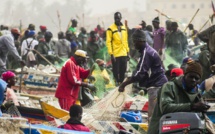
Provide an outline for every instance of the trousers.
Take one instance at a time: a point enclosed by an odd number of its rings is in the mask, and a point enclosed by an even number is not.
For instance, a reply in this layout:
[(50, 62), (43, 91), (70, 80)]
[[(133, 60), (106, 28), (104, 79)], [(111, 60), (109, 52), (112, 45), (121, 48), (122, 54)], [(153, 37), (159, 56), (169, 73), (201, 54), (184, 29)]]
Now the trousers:
[(127, 69), (127, 56), (124, 56), (120, 57), (115, 57), (116, 60), (114, 62), (112, 59), (112, 67), (113, 67), (112, 69), (114, 77), (116, 81), (116, 82), (121, 83), (124, 81), (126, 69)]

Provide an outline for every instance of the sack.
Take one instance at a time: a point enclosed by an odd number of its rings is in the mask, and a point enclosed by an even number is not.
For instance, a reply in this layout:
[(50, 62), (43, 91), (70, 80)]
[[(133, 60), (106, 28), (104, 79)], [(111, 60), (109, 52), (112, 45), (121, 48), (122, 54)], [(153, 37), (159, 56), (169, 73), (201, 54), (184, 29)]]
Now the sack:
[(83, 106), (87, 106), (86, 105), (93, 102), (94, 101), (94, 97), (93, 96), (88, 89), (84, 87), (85, 88), (82, 88), (81, 92), (81, 96), (82, 96), (80, 100), (81, 101), (81, 105)]
[(211, 134), (215, 134), (215, 128), (212, 121), (206, 116), (208, 115), (205, 115), (205, 120), (206, 126), (207, 132), (208, 130)]

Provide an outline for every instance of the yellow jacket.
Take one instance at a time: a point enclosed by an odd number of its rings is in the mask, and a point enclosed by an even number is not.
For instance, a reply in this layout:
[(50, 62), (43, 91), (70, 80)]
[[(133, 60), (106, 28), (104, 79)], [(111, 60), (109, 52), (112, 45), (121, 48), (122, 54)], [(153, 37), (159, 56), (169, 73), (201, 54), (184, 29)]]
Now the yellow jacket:
[(118, 31), (117, 25), (115, 23), (111, 25), (106, 32), (106, 43), (108, 51), (109, 54), (114, 56), (115, 57), (127, 56), (128, 51), (129, 53), (128, 40), (128, 35), (126, 27), (123, 24), (121, 27), (121, 35)]

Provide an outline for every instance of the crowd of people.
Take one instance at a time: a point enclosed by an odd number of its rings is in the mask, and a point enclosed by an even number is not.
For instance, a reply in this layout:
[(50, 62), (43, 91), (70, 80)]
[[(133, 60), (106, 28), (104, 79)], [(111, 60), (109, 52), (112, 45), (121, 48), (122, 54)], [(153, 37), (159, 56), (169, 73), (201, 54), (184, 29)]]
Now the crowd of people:
[[(78, 22), (75, 19), (71, 20), (71, 25), (66, 32), (60, 31), (58, 34), (58, 40), (53, 40), (53, 33), (45, 26), (41, 25), (39, 33), (36, 33), (34, 24), (29, 24), (28, 29), (24, 31), (23, 36), (16, 27), (9, 30), (8, 26), (1, 25), (0, 50), (0, 73), (3, 78), (0, 82), (3, 87), (2, 90), (6, 89), (4, 81), (8, 83), (9, 89), (15, 75), (11, 72), (7, 72), (7, 67), (18, 62), (23, 66), (33, 67), (39, 64), (47, 65), (49, 60), (53, 65), (62, 61), (62, 59), (67, 59), (61, 70), (55, 97), (57, 97), (61, 108), (71, 112), (70, 117), (66, 125), (60, 126), (60, 128), (70, 129), (84, 131), (90, 131), (80, 121), (82, 113), (82, 108), (76, 105), (79, 95), (80, 87), (86, 87), (90, 89), (94, 89), (94, 85), (83, 81), (83, 79), (90, 77), (94, 68), (93, 64), (97, 63), (103, 67), (105, 62), (111, 61), (111, 65), (115, 83), (119, 92), (124, 92), (126, 85), (133, 83), (138, 83), (138, 87), (145, 87), (148, 94), (149, 107), (148, 111), (149, 121), (149, 134), (153, 134), (158, 133), (159, 118), (164, 114), (175, 112), (204, 112), (208, 110), (209, 106), (203, 103), (201, 98), (215, 98), (215, 93), (214, 84), (215, 82), (213, 78), (215, 70), (214, 63), (214, 34), (215, 30), (213, 26), (200, 33), (195, 29), (193, 24), (188, 25), (190, 32), (188, 35), (179, 29), (178, 22), (166, 21), (166, 27), (161, 27), (159, 17), (156, 17), (152, 20), (151, 25), (147, 25), (145, 21), (141, 21), (141, 23), (133, 28), (129, 28), (126, 20), (124, 25), (122, 22), (122, 15), (119, 11), (114, 14), (114, 23), (109, 26), (106, 31), (99, 25), (93, 30), (88, 33), (84, 27), (80, 27), (80, 32), (78, 32), (77, 27)], [(131, 58), (137, 61), (136, 69), (132, 71), (132, 75), (126, 78), (127, 64)], [(190, 51), (190, 47), (200, 46), (200, 43), (206, 45), (201, 45), (200, 53), (196, 56)], [(166, 55), (170, 56), (175, 62), (181, 65), (170, 64), (165, 68)], [(195, 45), (189, 45), (188, 39), (192, 40)], [(108, 48), (102, 53), (102, 56), (99, 51), (104, 48)], [(10, 66), (17, 67), (15, 65)]]

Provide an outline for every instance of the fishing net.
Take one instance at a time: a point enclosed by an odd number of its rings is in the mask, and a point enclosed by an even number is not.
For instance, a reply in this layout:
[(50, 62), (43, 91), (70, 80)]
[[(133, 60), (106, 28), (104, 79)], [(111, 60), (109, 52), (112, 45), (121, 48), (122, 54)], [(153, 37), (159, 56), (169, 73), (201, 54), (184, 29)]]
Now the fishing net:
[(115, 83), (113, 77), (112, 72), (106, 68), (102, 69), (101, 70), (97, 63), (93, 63), (95, 64), (93, 65), (95, 68), (93, 72), (92, 71), (92, 75), (95, 79), (95, 81), (91, 82), (95, 85), (96, 89), (97, 89), (95, 94), (94, 95), (100, 98), (102, 98), (106, 92), (114, 88), (115, 87)]
[(21, 117), (21, 115), (18, 109), (15, 105), (10, 106), (8, 109), (7, 109), (5, 113), (8, 114), (13, 117)]
[(0, 118), (0, 133), (3, 134), (23, 134), (25, 133), (21, 131), (20, 128), (23, 124), (26, 124), (27, 120), (22, 118), (13, 118), (7, 117), (4, 117)]
[(98, 58), (104, 60), (106, 62), (110, 60), (110, 55), (108, 53), (107, 48), (105, 45), (104, 47), (100, 49), (97, 53), (95, 57), (96, 57), (96, 60)]
[[(108, 94), (98, 102), (96, 104), (89, 108), (84, 107), (84, 113), (82, 120), (85, 123), (83, 124), (90, 125), (92, 122), (97, 121), (119, 121), (119, 115), (121, 110), (122, 110), (123, 105), (127, 99), (132, 100), (132, 98), (131, 97), (127, 95), (126, 91), (122, 93), (118, 92), (118, 87), (116, 87), (116, 88), (108, 92)], [(130, 85), (126, 87), (130, 89), (131, 87), (131, 85)]]
[(179, 67), (180, 67), (180, 63), (177, 62), (174, 58), (170, 56), (170, 50), (167, 50), (165, 53), (165, 57), (164, 64), (165, 68), (169, 68), (167, 67), (169, 64), (173, 64), (178, 66)]

